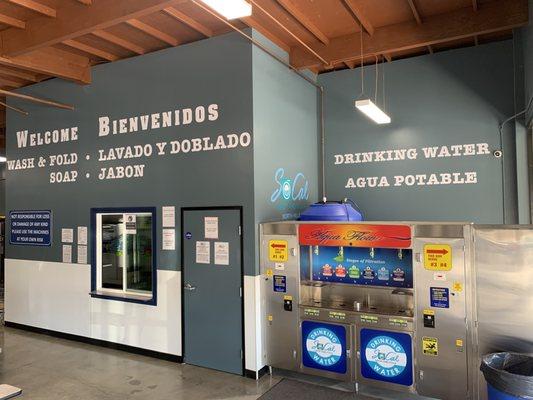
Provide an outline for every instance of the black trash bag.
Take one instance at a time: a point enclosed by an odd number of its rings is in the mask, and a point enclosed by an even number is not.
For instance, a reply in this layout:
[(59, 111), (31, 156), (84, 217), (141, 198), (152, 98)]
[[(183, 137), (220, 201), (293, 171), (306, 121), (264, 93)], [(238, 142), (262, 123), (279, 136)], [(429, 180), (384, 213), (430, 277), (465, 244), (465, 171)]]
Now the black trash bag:
[(482, 371), (487, 382), (498, 391), (520, 398), (533, 399), (533, 357), (519, 353), (504, 352), (486, 355), (483, 358), (480, 369)]

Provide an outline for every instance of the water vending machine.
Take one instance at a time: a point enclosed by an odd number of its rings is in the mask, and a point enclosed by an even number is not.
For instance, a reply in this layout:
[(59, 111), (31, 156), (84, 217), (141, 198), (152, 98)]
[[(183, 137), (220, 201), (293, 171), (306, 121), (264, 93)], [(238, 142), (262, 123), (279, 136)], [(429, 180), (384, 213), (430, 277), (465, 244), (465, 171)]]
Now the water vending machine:
[(472, 399), (473, 377), (478, 366), (473, 353), (474, 329), (473, 269), (468, 267), (471, 263), (470, 241), (472, 225), (436, 223), (275, 222), (261, 225), (261, 269), (265, 302), (265, 361), (268, 366), (347, 381), (393, 389), (443, 399)]

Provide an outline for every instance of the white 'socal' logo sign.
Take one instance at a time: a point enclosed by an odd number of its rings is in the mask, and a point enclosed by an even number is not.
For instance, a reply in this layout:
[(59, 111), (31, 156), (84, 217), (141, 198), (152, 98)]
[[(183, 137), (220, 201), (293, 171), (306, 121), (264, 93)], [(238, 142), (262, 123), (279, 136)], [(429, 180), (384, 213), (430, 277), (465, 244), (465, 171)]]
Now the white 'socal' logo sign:
[(367, 345), (365, 350), (365, 354), (367, 362), (374, 372), (386, 378), (392, 378), (401, 374), (407, 366), (407, 355), (402, 345), (392, 337), (386, 336), (379, 336), (372, 339)]
[(306, 349), (313, 361), (323, 366), (332, 366), (339, 362), (341, 358), (343, 349), (342, 350), (342, 345), (337, 335), (327, 328), (315, 328), (307, 335), (306, 342)]

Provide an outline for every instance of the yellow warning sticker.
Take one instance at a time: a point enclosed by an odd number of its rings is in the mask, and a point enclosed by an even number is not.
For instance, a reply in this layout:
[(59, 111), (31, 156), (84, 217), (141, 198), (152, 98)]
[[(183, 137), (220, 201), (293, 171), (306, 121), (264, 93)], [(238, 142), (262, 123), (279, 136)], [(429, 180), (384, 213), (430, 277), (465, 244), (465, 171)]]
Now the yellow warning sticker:
[(273, 316), (272, 315), (268, 315), (268, 321), (272, 322), (273, 320)]
[(455, 342), (457, 347), (463, 347), (463, 340), (461, 339), (456, 339), (456, 341)]
[(284, 262), (288, 260), (288, 242), (283, 240), (270, 240), (268, 245), (269, 251), (269, 260), (276, 262)]
[(285, 301), (292, 301), (293, 299), (293, 297), (289, 295), (286, 295), (283, 297)]
[(266, 272), (267, 277), (271, 277), (273, 276), (273, 272), (272, 269), (267, 269)]
[(423, 314), (426, 315), (435, 315), (435, 311), (434, 310), (426, 309), (424, 311), (423, 309)]
[(463, 290), (463, 284), (460, 282), (454, 282), (453, 287), (453, 291), (458, 292), (462, 292)]
[(438, 356), (438, 340), (437, 338), (427, 337), (423, 337), (422, 340), (422, 346), (423, 354), (425, 355), (434, 356)]
[(425, 269), (435, 271), (450, 271), (452, 268), (452, 251), (451, 246), (443, 244), (429, 244), (424, 246), (424, 265)]

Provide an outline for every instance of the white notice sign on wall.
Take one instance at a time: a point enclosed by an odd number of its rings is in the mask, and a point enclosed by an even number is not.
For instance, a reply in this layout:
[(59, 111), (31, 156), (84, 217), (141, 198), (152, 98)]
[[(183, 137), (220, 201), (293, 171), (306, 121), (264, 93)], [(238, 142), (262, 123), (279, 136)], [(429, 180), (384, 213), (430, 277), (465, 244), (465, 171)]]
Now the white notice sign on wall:
[(162, 209), (162, 224), (163, 228), (174, 228), (175, 226), (175, 207), (173, 206), (163, 206)]
[(175, 229), (163, 229), (162, 238), (162, 250), (175, 250)]
[(73, 229), (69, 228), (64, 228), (61, 230), (62, 242), (65, 243), (73, 243)]
[(62, 248), (62, 258), (63, 263), (72, 263), (72, 246), (70, 245), (63, 245)]
[(79, 226), (77, 229), (78, 245), (87, 245), (87, 227), (83, 226)]
[(124, 214), (125, 229), (125, 233), (127, 234), (131, 234), (135, 235), (137, 233), (136, 228), (136, 215), (134, 214)]
[(214, 245), (214, 261), (215, 265), (229, 265), (229, 243), (227, 242), (215, 242)]
[(218, 217), (205, 217), (204, 220), (204, 229), (205, 233), (204, 235), (206, 239), (218, 239)]
[(80, 264), (87, 264), (87, 246), (83, 245), (78, 245), (77, 248), (77, 263)]
[(206, 241), (197, 241), (196, 244), (196, 263), (201, 264), (210, 264), (210, 242)]

